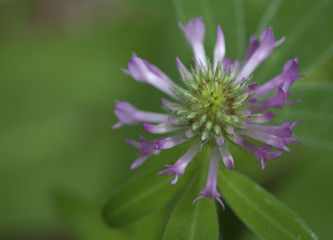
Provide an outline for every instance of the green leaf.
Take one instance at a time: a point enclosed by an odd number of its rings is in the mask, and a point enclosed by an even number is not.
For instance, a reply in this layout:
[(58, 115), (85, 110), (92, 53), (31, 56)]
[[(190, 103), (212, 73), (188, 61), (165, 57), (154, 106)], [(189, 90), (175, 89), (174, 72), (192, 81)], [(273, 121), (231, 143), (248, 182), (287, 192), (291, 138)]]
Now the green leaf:
[(164, 240), (199, 240), (203, 239), (208, 240), (217, 240), (219, 231), (218, 226), (218, 221), (216, 211), (215, 202), (209, 202), (209, 199), (204, 199), (200, 200), (194, 204), (192, 204), (193, 201), (199, 194), (200, 189), (204, 186), (204, 174), (201, 174), (201, 176), (195, 180), (184, 195), (175, 209), (170, 219), (165, 232)]
[(131, 180), (130, 182), (119, 189), (112, 194), (104, 207), (103, 215), (106, 221), (111, 227), (118, 227), (126, 225), (138, 220), (152, 213), (156, 210), (164, 206), (183, 185), (185, 181), (185, 177), (181, 177), (175, 186), (170, 185), (171, 177), (163, 176), (156, 176), (157, 171), (153, 171)]
[(218, 179), (222, 195), (238, 217), (251, 229), (263, 239), (268, 240), (277, 240), (300, 239), (304, 240), (311, 239), (318, 239), (311, 229), (291, 210), (269, 193), (257, 184), (241, 174), (235, 171), (224, 169), (220, 171), (219, 180)]

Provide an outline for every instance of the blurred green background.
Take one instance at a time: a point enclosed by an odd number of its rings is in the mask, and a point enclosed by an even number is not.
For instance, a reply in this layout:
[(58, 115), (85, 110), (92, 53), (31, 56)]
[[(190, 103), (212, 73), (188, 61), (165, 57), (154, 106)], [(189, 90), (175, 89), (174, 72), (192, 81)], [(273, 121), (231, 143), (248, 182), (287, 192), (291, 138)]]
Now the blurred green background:
[[(114, 100), (126, 100), (145, 110), (160, 110), (160, 99), (165, 95), (149, 86), (136, 82), (121, 72), (133, 52), (155, 64), (175, 80), (179, 81), (174, 56), (179, 56), (187, 66), (192, 63), (192, 53), (178, 27), (178, 20), (185, 22), (191, 17), (202, 16), (207, 26), (206, 48), (209, 55), (212, 51), (215, 41), (217, 24), (221, 24), (226, 38), (227, 57), (240, 60), (244, 57), (250, 34), (259, 34), (266, 26), (273, 26), (277, 38), (287, 36), (286, 42), (255, 72), (255, 81), (261, 83), (280, 72), (284, 62), (293, 57), (300, 56), (300, 73), (307, 72), (307, 78), (298, 81), (291, 90), (291, 99), (302, 99), (302, 103), (287, 106), (280, 112), (277, 121), (303, 119), (303, 123), (295, 129), (303, 144), (292, 147), (293, 151), (267, 164), (267, 171), (262, 171), (251, 155), (235, 152), (236, 168), (260, 183), (298, 213), (317, 234), (320, 239), (332, 239), (331, 227), (333, 210), (332, 173), (333, 163), (332, 159), (333, 87), (333, 29), (332, 0), (252, 0), (205, 0), (158, 1), (148, 0), (0, 0), (0, 95), (1, 101), (0, 139), (0, 239), (76, 239), (80, 240), (119, 239), (161, 239), (170, 210), (170, 206), (124, 229), (110, 229), (104, 225), (100, 217), (101, 208), (110, 192), (118, 186), (144, 170), (172, 161), (184, 151), (182, 146), (152, 158), (140, 169), (131, 172), (128, 168), (136, 156), (136, 151), (122, 142), (124, 138), (137, 138), (142, 126), (124, 127), (118, 130), (110, 130), (109, 126), (117, 121), (113, 113)], [(258, 239), (228, 210), (220, 215), (224, 239)]]

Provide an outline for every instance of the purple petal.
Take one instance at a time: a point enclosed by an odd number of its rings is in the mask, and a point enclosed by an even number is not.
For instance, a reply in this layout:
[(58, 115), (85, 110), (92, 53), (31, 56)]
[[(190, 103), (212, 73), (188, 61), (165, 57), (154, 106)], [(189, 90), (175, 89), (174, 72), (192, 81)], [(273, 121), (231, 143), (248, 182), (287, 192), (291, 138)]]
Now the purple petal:
[(124, 68), (121, 68), (121, 69), (125, 74), (130, 75), (131, 75), (129, 70)]
[(258, 87), (258, 84), (256, 83), (252, 83), (247, 86), (250, 92), (254, 92)]
[(224, 142), (223, 138), (221, 137), (216, 140), (218, 141), (216, 141), (219, 146), (223, 146)]
[(137, 113), (139, 112), (134, 106), (127, 102), (116, 102), (115, 108), (114, 112), (118, 119), (122, 124), (128, 125), (132, 125), (137, 123), (140, 122), (137, 118)]
[(187, 78), (187, 79), (191, 79), (192, 77), (192, 75), (191, 74), (180, 60), (177, 56), (176, 59), (176, 61), (178, 70), (181, 75), (183, 80)]
[(283, 37), (282, 38), (276, 41), (275, 43), (275, 47), (277, 47), (281, 45), (285, 40), (287, 38)]
[(199, 150), (200, 149), (200, 145), (199, 143), (195, 143), (180, 159), (178, 159), (176, 163), (172, 165), (165, 165), (168, 169), (160, 171), (158, 174), (158, 175), (169, 174), (170, 176), (172, 175), (176, 175), (175, 179), (171, 182), (171, 184), (175, 185), (178, 179), (178, 175), (184, 175), (185, 171), (185, 170), (188, 165), (192, 160)]
[(225, 45), (225, 41), (223, 33), (220, 25), (218, 25), (217, 32), (217, 36), (216, 43), (214, 51), (214, 70), (215, 70), (219, 62), (221, 62), (225, 55), (225, 50), (226, 52)]
[(287, 137), (284, 139), (284, 143), (287, 144), (285, 145), (293, 143), (300, 144), (300, 143), (297, 138), (293, 137)]
[(247, 64), (246, 63), (251, 57), (255, 51), (256, 51), (259, 46), (259, 41), (254, 37), (256, 36), (251, 36), (249, 42), (249, 44), (247, 54), (244, 61), (243, 60), (243, 65)]
[(225, 73), (228, 73), (232, 66), (233, 66), (234, 62), (231, 60), (227, 58), (224, 58), (223, 60), (223, 64)]
[(246, 117), (250, 116), (252, 114), (250, 110), (244, 110), (242, 113), (243, 116)]
[(244, 149), (249, 152), (256, 157), (256, 162), (258, 162), (260, 158), (261, 159), (261, 163), (262, 169), (265, 169), (265, 162), (263, 161), (268, 161), (271, 159), (277, 158), (281, 156), (282, 155), (284, 151), (283, 150), (279, 150), (271, 152), (269, 152), (269, 151), (271, 147), (270, 145), (267, 145), (260, 147), (248, 141), (244, 141), (242, 146), (243, 146)]
[(255, 130), (265, 132), (276, 136), (283, 137), (290, 137), (292, 133), (291, 128), (291, 124), (288, 120), (281, 125), (279, 126), (271, 126), (255, 125), (251, 125), (250, 129), (251, 128)]
[(284, 152), (283, 150), (275, 150), (277, 151), (269, 152), (266, 153), (268, 158), (271, 159), (275, 159), (281, 157)]
[(118, 123), (112, 125), (111, 127), (112, 129), (116, 129), (122, 127), (124, 124), (120, 122), (116, 122)]
[(182, 143), (185, 139), (184, 134), (180, 134), (178, 135), (177, 135), (169, 137), (163, 139), (163, 138), (158, 140), (155, 145), (155, 149), (169, 149), (173, 147)]
[(170, 96), (176, 99), (178, 99), (178, 98), (173, 92), (171, 89), (172, 87), (176, 87), (177, 85), (171, 81), (169, 77), (168, 77), (160, 70), (155, 66), (150, 64), (147, 60), (144, 60), (136, 56), (132, 56), (132, 57), (129, 61), (128, 66), (128, 70), (131, 76), (137, 81), (147, 83), (155, 87), (164, 92)]
[(239, 145), (240, 144), (243, 142), (243, 137), (239, 136), (233, 136), (229, 138), (234, 142), (234, 143)]
[(176, 131), (182, 128), (179, 127), (176, 127), (168, 123), (162, 123), (157, 125), (153, 125), (146, 123), (143, 124), (143, 129), (148, 132), (155, 134), (162, 134), (171, 132)]
[(293, 128), (303, 121), (304, 120), (299, 120), (295, 121), (295, 122), (291, 124), (290, 128), (292, 129)]
[(219, 148), (221, 156), (225, 166), (230, 169), (233, 169), (234, 167), (234, 161), (232, 156), (227, 146), (225, 144)]
[(267, 28), (262, 32), (262, 33), (260, 37), (260, 45), (258, 49), (257, 50), (260, 48), (262, 48), (260, 52), (260, 57), (258, 57), (264, 59), (266, 58), (271, 54), (274, 49), (275, 45), (275, 39), (274, 34), (271, 27)]
[(201, 196), (197, 197), (197, 198), (193, 200), (192, 204), (194, 204), (199, 200), (205, 198), (204, 196)]
[(248, 99), (250, 100), (248, 101), (250, 105), (253, 105), (257, 103), (258, 101), (258, 99), (254, 98), (250, 98), (252, 99)]
[(175, 110), (176, 108), (173, 103), (164, 98), (162, 98), (161, 101), (163, 105), (171, 110)]
[(155, 153), (156, 151), (155, 146), (158, 141), (159, 140), (146, 141), (148, 140), (145, 140), (141, 135), (142, 140), (140, 144), (143, 155), (150, 155)]
[(175, 177), (171, 182), (172, 185), (175, 185), (177, 183), (179, 176), (180, 175), (176, 174)]
[(134, 161), (130, 167), (131, 171), (132, 170), (140, 166), (147, 160), (149, 156), (141, 156), (139, 157)]
[(267, 28), (262, 32), (260, 39), (260, 43), (258, 47), (257, 44), (253, 39), (252, 41), (252, 45), (249, 46), (256, 50), (253, 51), (251, 48), (251, 51), (249, 55), (249, 57), (243, 66), (242, 70), (241, 70), (236, 79), (236, 83), (237, 82), (241, 81), (241, 79), (249, 77), (259, 64), (263, 61), (271, 54), (274, 49), (275, 45), (275, 41), (274, 34), (272, 30), (272, 28)]
[(277, 94), (276, 94), (261, 102), (255, 107), (251, 110), (255, 113), (257, 113), (266, 110), (270, 108), (282, 108), (285, 102), (285, 94), (281, 87), (280, 89), (279, 87)]
[(169, 174), (170, 173), (170, 169), (165, 169), (160, 171), (156, 174), (158, 175), (162, 175)]
[(244, 135), (262, 142), (272, 146), (278, 149), (283, 149), (283, 148), (285, 144), (284, 138), (276, 136), (272, 134), (256, 130), (257, 129), (250, 128), (243, 131), (243, 133)]
[(136, 148), (140, 149), (141, 147), (140, 143), (134, 140), (128, 139), (124, 139), (124, 142)]
[(168, 117), (170, 117), (166, 114), (163, 114), (144, 111), (139, 110), (134, 107), (134, 106), (127, 102), (116, 102), (115, 108), (114, 112), (120, 122), (115, 126), (118, 127), (117, 125), (133, 125), (142, 122), (154, 122), (152, 123), (168, 122)]
[(199, 42), (200, 43), (204, 41), (205, 33), (205, 25), (201, 17), (197, 17), (189, 20), (189, 21), (185, 27), (181, 27), (184, 32), (187, 42), (191, 44)]
[(213, 198), (217, 199), (224, 209), (224, 205), (220, 199), (221, 195), (217, 190), (217, 177), (219, 162), (218, 155), (218, 151), (215, 147), (212, 151), (211, 158), (210, 156), (209, 170), (206, 184), (205, 188), (200, 191), (201, 196), (195, 199), (192, 203), (193, 204), (197, 201), (206, 197), (210, 197), (210, 201)]
[(251, 115), (251, 118), (248, 120), (252, 123), (264, 123), (268, 122), (274, 118), (275, 116), (273, 112), (269, 111), (267, 113), (263, 114), (259, 114)]
[(223, 210), (225, 210), (225, 206), (221, 199), (219, 198), (215, 198), (220, 204), (221, 205)]
[(186, 131), (184, 134), (185, 138), (192, 138), (194, 135), (192, 131), (190, 130)]
[(284, 103), (287, 104), (295, 104), (300, 102), (302, 100), (299, 99), (294, 101), (287, 100), (286, 99)]
[(261, 86), (255, 91), (255, 97), (259, 97), (264, 95), (272, 91), (277, 88), (281, 87), (285, 93), (287, 92), (294, 81), (301, 78), (301, 76), (298, 76), (299, 69), (298, 65), (297, 58), (294, 58), (289, 60), (285, 63), (281, 74), (277, 76), (265, 83)]
[(243, 128), (248, 128), (252, 125), (250, 121), (246, 120), (243, 124)]
[(189, 20), (189, 21), (185, 27), (181, 26), (182, 30), (184, 31), (185, 37), (187, 41), (191, 46), (194, 52), (195, 58), (195, 59), (206, 68), (207, 67), (207, 63), (206, 56), (203, 44), (204, 39), (205, 35), (205, 26), (203, 22), (201, 17), (196, 17), (198, 18), (193, 18)]
[(151, 64), (146, 60), (144, 60), (144, 64), (145, 63), (147, 68), (153, 73), (162, 79), (166, 82), (170, 84), (170, 85), (174, 85), (173, 81), (164, 73), (156, 66)]
[(148, 70), (147, 71), (146, 66), (143, 61), (143, 60), (137, 57), (133, 57), (129, 60), (128, 65), (128, 71), (133, 78), (138, 81), (142, 82), (146, 82), (145, 80)]
[(173, 123), (171, 124), (179, 125), (180, 123), (180, 119), (176, 117), (170, 116), (168, 118), (168, 122)]

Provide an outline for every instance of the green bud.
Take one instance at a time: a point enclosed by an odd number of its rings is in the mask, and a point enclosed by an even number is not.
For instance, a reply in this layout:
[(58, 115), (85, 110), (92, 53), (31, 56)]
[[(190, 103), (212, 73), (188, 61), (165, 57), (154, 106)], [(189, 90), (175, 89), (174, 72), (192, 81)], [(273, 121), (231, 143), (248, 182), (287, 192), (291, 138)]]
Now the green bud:
[(197, 115), (197, 113), (195, 112), (193, 112), (189, 114), (185, 117), (188, 119), (192, 119), (196, 117)]
[(217, 119), (221, 119), (223, 114), (221, 113), (223, 112), (219, 111), (215, 113), (215, 116)]
[(207, 140), (207, 139), (209, 135), (209, 131), (204, 131), (201, 136), (201, 140), (203, 141)]
[(239, 118), (237, 116), (233, 115), (231, 116), (230, 117), (230, 121), (234, 122), (236, 122), (234, 123), (239, 122)]
[(208, 130), (210, 130), (211, 129), (213, 124), (212, 123), (211, 121), (207, 121), (206, 124), (205, 128)]
[(194, 123), (191, 125), (192, 130), (194, 131), (200, 128), (203, 124), (202, 122), (198, 121)]
[(214, 131), (216, 135), (219, 135), (221, 131), (221, 127), (219, 125), (215, 124), (213, 128)]
[(213, 79), (213, 72), (211, 71), (209, 71), (208, 76), (209, 79)]
[(208, 105), (209, 104), (212, 104), (214, 102), (214, 98), (213, 97), (209, 97), (207, 100)]
[(202, 124), (206, 121), (207, 117), (207, 115), (205, 114), (201, 117), (200, 122)]
[(187, 113), (189, 111), (186, 109), (181, 109), (176, 112), (176, 113), (180, 115), (183, 115)]
[(236, 102), (233, 102), (232, 105), (233, 108), (238, 108), (244, 104), (240, 101)]
[(219, 82), (218, 81), (214, 81), (214, 90), (218, 90), (219, 86)]
[(239, 83), (237, 84), (233, 87), (232, 86), (231, 91), (235, 91), (239, 89), (241, 87)]

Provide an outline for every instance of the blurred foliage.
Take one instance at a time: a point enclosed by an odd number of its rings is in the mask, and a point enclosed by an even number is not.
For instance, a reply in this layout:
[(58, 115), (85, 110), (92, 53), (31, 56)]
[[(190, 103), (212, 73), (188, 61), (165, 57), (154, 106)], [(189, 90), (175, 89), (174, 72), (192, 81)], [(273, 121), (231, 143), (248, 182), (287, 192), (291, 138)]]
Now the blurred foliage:
[[(170, 205), (143, 220), (125, 228), (115, 230), (106, 227), (100, 217), (102, 206), (111, 191), (141, 172), (175, 160), (182, 154), (182, 146), (152, 158), (140, 169), (131, 172), (128, 167), (135, 158), (135, 151), (122, 142), (122, 138), (136, 138), (142, 127), (127, 127), (112, 132), (108, 127), (116, 121), (113, 111), (113, 100), (127, 100), (134, 103), (139, 108), (159, 111), (162, 94), (149, 86), (137, 83), (119, 70), (126, 65), (132, 51), (152, 62), (177, 81), (179, 77), (174, 59), (178, 55), (188, 66), (192, 61), (192, 53), (177, 25), (178, 18), (184, 23), (191, 17), (201, 15), (207, 25), (207, 54), (212, 51), (215, 41), (216, 27), (220, 22), (226, 37), (227, 57), (240, 60), (244, 55), (250, 34), (258, 35), (264, 27), (272, 25), (277, 37), (287, 36), (286, 42), (254, 73), (260, 83), (282, 70), (283, 62), (294, 56), (300, 56), (300, 68), (309, 74), (292, 88), (292, 97), (303, 99), (300, 104), (288, 106), (281, 112), (281, 119), (305, 119), (303, 123), (294, 130), (304, 144), (293, 147), (293, 151), (267, 164), (267, 171), (262, 171), (251, 156), (242, 152), (235, 153), (236, 168), (260, 183), (299, 214), (321, 239), (329, 239), (331, 232), (333, 194), (330, 190), (332, 162), (332, 80), (333, 46), (332, 9), (333, 2), (329, 0), (250, 0), (183, 0), (179, 1), (125, 0), (0, 0), (0, 96), (1, 100), (0, 149), (0, 239), (161, 239), (171, 209)], [(240, 225), (239, 239), (258, 239)], [(229, 216), (232, 223), (241, 225), (228, 209), (218, 217)]]

